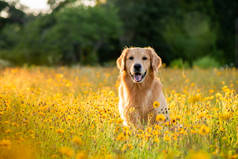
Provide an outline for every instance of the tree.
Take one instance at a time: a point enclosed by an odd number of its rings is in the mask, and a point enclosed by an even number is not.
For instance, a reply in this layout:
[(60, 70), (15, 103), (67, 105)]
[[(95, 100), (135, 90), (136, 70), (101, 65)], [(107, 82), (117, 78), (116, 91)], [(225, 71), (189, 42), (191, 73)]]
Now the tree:
[(216, 48), (216, 30), (212, 30), (209, 19), (210, 18), (205, 15), (201, 14), (197, 12), (192, 12), (185, 15), (184, 14), (180, 20), (174, 18), (166, 20), (165, 29), (162, 34), (167, 43), (171, 45), (170, 46), (171, 50), (176, 58), (182, 58), (183, 60), (188, 61), (192, 66), (192, 62), (197, 59), (204, 56), (212, 55), (217, 51)]
[[(112, 46), (111, 41), (118, 39), (122, 31), (120, 21), (117, 15), (117, 11), (114, 7), (104, 6), (95, 6), (93, 7), (79, 6), (77, 7), (67, 7), (55, 13), (53, 17), (50, 15), (38, 16), (38, 18), (25, 26), (21, 42), (18, 46), (21, 50), (25, 50), (26, 59), (36, 64), (53, 64), (57, 63), (66, 64), (70, 64), (79, 62), (82, 64), (94, 64), (105, 61), (105, 59), (101, 59), (102, 56), (103, 58), (109, 49), (111, 51)], [(101, 52), (100, 49), (102, 49), (106, 52)]]
[(177, 2), (176, 0), (165, 1), (161, 0), (148, 0), (150, 1), (144, 0), (113, 0), (109, 1), (119, 8), (119, 16), (123, 23), (124, 33), (121, 39), (121, 46), (152, 46), (163, 59), (166, 62), (173, 58), (169, 53), (169, 47), (166, 43), (162, 35), (163, 25), (163, 21), (165, 18), (174, 14)]
[(73, 3), (77, 1), (78, 0), (48, 0), (47, 3), (49, 4), (53, 14), (59, 11), (64, 8), (68, 5)]
[(25, 13), (21, 10), (16, 8), (14, 4), (9, 4), (8, 2), (4, 1), (0, 1), (0, 13), (4, 11), (7, 16), (8, 17), (4, 17), (0, 16), (0, 30), (4, 28), (3, 27), (7, 24), (12, 23), (17, 23), (22, 25), (24, 22), (25, 17)]
[(217, 46), (220, 49), (224, 50), (224, 54), (223, 56), (224, 60), (223, 63), (231, 63), (235, 64), (235, 57), (236, 59), (235, 52), (235, 24), (236, 20), (238, 17), (238, 12), (237, 14), (238, 8), (238, 1), (234, 0), (229, 1), (217, 0), (213, 0), (215, 11), (215, 16), (212, 16), (213, 20), (217, 22), (219, 27)]

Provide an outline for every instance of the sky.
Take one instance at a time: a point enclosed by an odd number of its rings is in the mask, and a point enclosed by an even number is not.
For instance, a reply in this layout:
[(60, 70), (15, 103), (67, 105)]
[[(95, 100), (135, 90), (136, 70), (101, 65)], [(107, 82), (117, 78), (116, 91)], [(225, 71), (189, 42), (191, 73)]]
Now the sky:
[(49, 7), (47, 4), (47, 0), (20, 0), (20, 4), (21, 3), (26, 6), (29, 7), (30, 10), (33, 11), (38, 11), (36, 12), (40, 11), (44, 11), (50, 8)]
[[(19, 0), (21, 4), (22, 4), (28, 7), (29, 8), (25, 11), (29, 12), (36, 13), (42, 12), (46, 12), (49, 11), (50, 8), (48, 4), (47, 5), (47, 0)], [(94, 1), (90, 0), (82, 0), (79, 2), (83, 2), (81, 3), (87, 6), (93, 6), (95, 4)], [(12, 0), (8, 0), (10, 1)]]

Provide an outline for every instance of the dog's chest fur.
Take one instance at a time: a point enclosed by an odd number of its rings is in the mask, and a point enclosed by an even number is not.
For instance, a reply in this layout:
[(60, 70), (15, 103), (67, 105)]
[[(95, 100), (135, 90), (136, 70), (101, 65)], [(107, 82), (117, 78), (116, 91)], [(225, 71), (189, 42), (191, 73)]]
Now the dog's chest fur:
[(150, 83), (152, 85), (147, 85), (135, 84), (127, 83), (131, 81), (129, 81), (125, 80), (121, 86), (121, 95), (123, 102), (122, 104), (124, 108), (125, 109), (133, 107), (134, 108), (143, 116), (147, 115), (147, 114), (153, 110), (153, 102), (157, 100), (159, 95), (157, 83), (156, 82), (154, 78)]
[(133, 92), (128, 92), (133, 94), (134, 95), (129, 95), (126, 100), (128, 102), (128, 106), (133, 107), (141, 112), (144, 112), (145, 113), (149, 111), (150, 110), (153, 103), (152, 100), (152, 91), (150, 90), (142, 91), (141, 89), (135, 88), (131, 90)]

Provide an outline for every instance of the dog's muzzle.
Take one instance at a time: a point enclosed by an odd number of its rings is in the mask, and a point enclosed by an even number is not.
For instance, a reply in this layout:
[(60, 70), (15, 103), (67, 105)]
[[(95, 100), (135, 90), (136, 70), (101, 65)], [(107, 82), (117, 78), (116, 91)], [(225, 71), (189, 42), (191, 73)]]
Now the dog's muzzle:
[(130, 72), (131, 77), (134, 81), (138, 83), (142, 82), (144, 78), (146, 75), (147, 71), (143, 74), (142, 74), (138, 72), (131, 74)]

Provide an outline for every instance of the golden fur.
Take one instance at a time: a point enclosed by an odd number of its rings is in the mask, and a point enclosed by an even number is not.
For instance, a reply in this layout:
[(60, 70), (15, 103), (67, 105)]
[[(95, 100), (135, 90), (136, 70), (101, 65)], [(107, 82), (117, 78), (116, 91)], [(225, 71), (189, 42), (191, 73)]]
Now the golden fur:
[[(120, 56), (117, 60), (117, 65), (120, 70), (120, 74), (119, 99), (119, 108), (120, 114), (124, 122), (124, 125), (134, 125), (135, 127), (142, 128), (144, 123), (148, 123), (148, 118), (151, 113), (152, 116), (150, 122), (155, 124), (155, 118), (157, 114), (163, 113), (168, 121), (169, 117), (168, 110), (165, 98), (162, 91), (162, 86), (160, 80), (155, 77), (155, 73), (161, 65), (161, 58), (157, 55), (153, 49), (149, 47), (145, 48), (134, 47), (132, 48), (125, 48)], [(131, 76), (133, 73), (133, 67), (135, 63), (139, 63), (142, 65), (142, 69), (146, 74), (143, 80), (139, 83), (135, 82)], [(153, 103), (157, 100), (160, 104), (159, 108), (154, 108)], [(129, 59), (133, 55), (133, 60)], [(146, 57), (146, 60), (142, 59)]]

